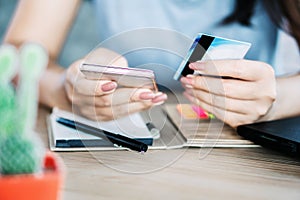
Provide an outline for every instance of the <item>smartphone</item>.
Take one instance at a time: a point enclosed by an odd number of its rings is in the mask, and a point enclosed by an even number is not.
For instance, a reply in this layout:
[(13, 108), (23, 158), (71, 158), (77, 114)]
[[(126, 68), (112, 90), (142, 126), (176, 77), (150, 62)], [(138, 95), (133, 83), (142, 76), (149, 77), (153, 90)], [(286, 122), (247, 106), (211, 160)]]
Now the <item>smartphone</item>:
[(111, 80), (117, 82), (119, 86), (139, 88), (146, 88), (151, 89), (157, 92), (157, 87), (155, 79), (155, 75), (153, 71), (152, 70), (137, 68), (132, 68), (112, 66), (106, 66), (95, 64), (91, 64), (83, 63), (80, 67), (80, 71), (84, 74), (87, 79), (96, 80)]

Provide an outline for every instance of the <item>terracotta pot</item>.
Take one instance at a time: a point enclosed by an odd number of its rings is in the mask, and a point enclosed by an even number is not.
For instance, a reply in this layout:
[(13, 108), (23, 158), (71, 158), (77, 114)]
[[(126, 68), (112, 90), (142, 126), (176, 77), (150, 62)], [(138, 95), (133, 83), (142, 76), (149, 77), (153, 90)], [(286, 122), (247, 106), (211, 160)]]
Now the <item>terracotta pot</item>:
[(0, 199), (3, 200), (57, 200), (60, 199), (60, 190), (62, 185), (63, 177), (63, 168), (62, 163), (57, 156), (50, 152), (46, 154), (44, 161), (44, 168), (43, 173), (39, 174), (28, 174), (14, 175), (0, 176)]

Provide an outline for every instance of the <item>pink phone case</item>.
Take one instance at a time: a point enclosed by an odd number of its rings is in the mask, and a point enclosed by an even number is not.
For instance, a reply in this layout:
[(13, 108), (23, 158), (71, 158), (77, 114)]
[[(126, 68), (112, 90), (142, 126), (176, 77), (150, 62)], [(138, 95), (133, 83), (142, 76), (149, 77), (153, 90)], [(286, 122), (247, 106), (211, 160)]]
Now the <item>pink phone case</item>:
[(80, 71), (85, 75), (87, 79), (98, 80), (111, 80), (116, 81), (119, 85), (127, 87), (146, 88), (152, 89), (156, 91), (157, 91), (157, 88), (155, 80), (155, 75), (153, 71), (151, 70), (136, 68), (131, 68), (112, 66), (104, 66), (95, 64), (91, 64), (83, 63), (80, 68)]

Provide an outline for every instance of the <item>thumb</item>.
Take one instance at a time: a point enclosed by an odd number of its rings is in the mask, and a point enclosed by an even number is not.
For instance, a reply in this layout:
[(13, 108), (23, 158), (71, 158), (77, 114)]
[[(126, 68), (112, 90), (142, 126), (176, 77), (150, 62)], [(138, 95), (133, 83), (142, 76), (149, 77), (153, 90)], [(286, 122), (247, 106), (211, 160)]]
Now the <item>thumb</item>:
[(106, 94), (108, 94), (114, 92), (117, 87), (117, 83), (109, 80), (90, 80), (83, 78), (75, 82), (74, 87), (75, 91), (84, 95), (93, 96), (100, 96)]

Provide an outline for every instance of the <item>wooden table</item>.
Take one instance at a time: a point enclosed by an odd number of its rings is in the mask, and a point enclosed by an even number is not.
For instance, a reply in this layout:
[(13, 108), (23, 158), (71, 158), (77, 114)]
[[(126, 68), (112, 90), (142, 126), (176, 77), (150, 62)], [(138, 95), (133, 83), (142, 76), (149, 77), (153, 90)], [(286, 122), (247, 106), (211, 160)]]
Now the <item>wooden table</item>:
[[(300, 161), (263, 148), (215, 148), (208, 152), (202, 151), (198, 148), (189, 148), (187, 149), (159, 150), (151, 150), (143, 155), (135, 152), (125, 151), (79, 152), (61, 152), (57, 154), (63, 159), (66, 169), (66, 176), (62, 194), (62, 200), (120, 199), (252, 199), (295, 199), (300, 200)], [(47, 147), (48, 139), (45, 120), (49, 110), (40, 107), (38, 120), (36, 129)]]

